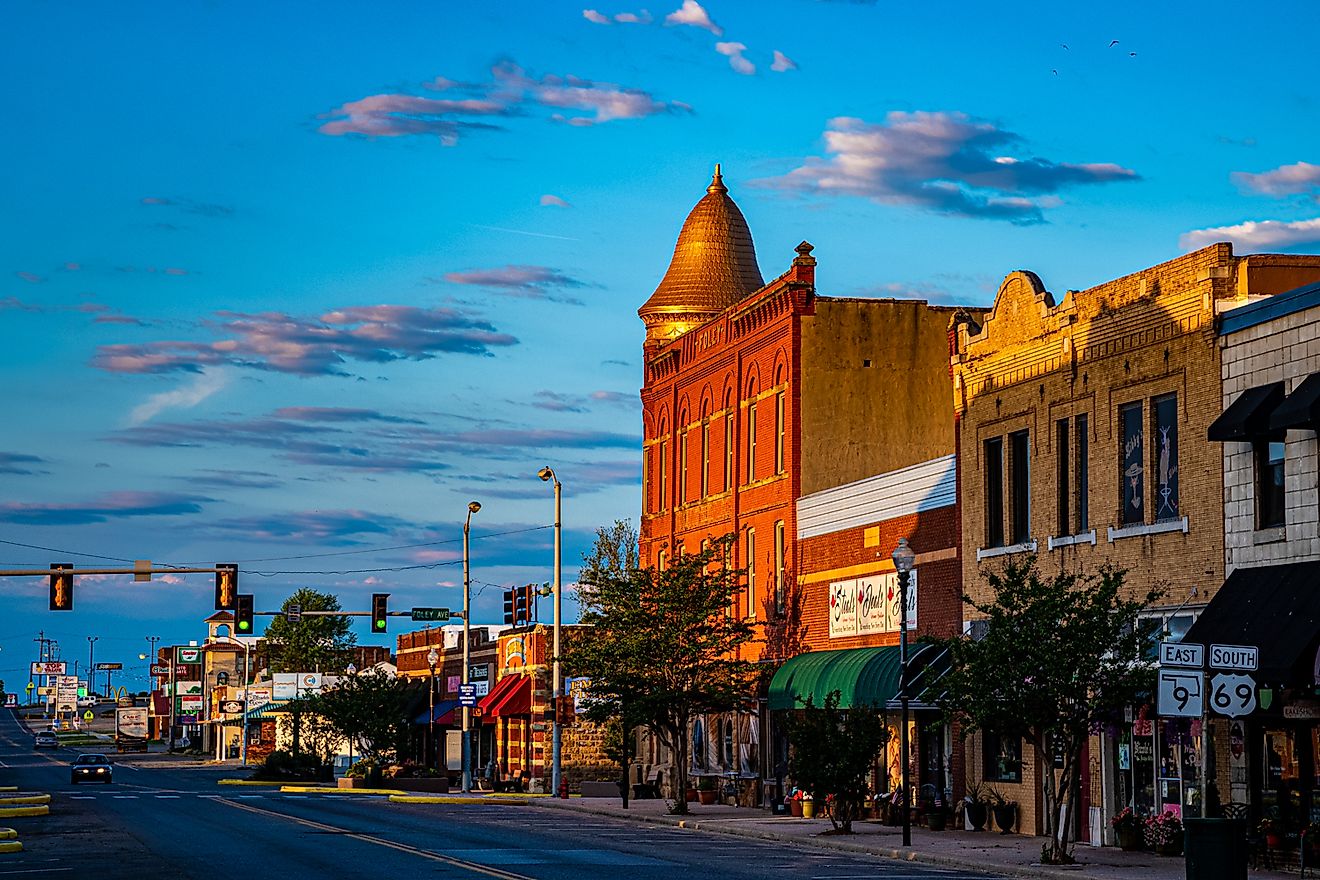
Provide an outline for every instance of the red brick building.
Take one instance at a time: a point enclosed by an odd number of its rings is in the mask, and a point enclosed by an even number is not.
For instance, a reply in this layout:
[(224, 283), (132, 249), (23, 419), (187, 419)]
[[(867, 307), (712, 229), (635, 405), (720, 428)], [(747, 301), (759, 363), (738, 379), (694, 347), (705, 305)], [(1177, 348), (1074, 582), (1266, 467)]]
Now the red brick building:
[[(891, 554), (899, 537), (907, 537), (918, 554), (919, 590), (914, 622), (919, 632), (950, 636), (961, 628), (953, 420), (949, 397), (949, 327), (954, 311), (915, 300), (832, 298), (816, 294), (814, 247), (803, 241), (785, 273), (764, 283), (746, 220), (728, 194), (717, 165), (715, 178), (683, 224), (669, 269), (639, 313), (646, 327), (644, 388), (644, 487), (640, 542), (641, 564), (663, 567), (674, 554), (697, 551), (713, 537), (736, 534), (734, 564), (747, 570), (746, 586), (732, 611), (752, 621), (758, 633), (748, 659), (777, 665), (803, 652), (886, 648), (897, 643), (896, 615), (886, 623), (856, 624), (850, 637), (831, 618), (832, 590), (848, 596), (860, 577), (893, 579)], [(697, 720), (693, 734), (694, 773), (773, 779), (784, 755), (762, 692), (757, 713)], [(803, 692), (786, 682), (770, 692), (768, 709), (787, 708)], [(883, 651), (875, 659), (886, 664), (894, 651)]]

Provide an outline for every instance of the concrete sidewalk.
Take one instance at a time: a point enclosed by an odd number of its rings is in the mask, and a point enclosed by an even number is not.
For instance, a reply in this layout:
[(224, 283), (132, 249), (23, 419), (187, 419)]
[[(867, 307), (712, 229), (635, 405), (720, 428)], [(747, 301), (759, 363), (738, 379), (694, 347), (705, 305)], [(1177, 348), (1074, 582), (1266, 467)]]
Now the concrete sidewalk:
[[(756, 809), (690, 804), (692, 816), (669, 816), (665, 800), (632, 800), (624, 811), (619, 800), (603, 798), (533, 798), (531, 806), (568, 812), (583, 812), (647, 823), (675, 825), (700, 831), (779, 841), (792, 845), (865, 853), (1019, 877), (1086, 878), (1093, 880), (1185, 880), (1186, 866), (1182, 857), (1159, 857), (1152, 853), (1125, 852), (1115, 847), (1077, 846), (1074, 854), (1079, 865), (1066, 868), (1041, 866), (1038, 859), (1046, 839), (1023, 835), (957, 831), (935, 832), (916, 827), (912, 828), (912, 848), (905, 851), (901, 846), (901, 829), (869, 821), (854, 823), (854, 835), (828, 835), (831, 826), (828, 820), (773, 816)], [(1252, 871), (1248, 875), (1256, 880), (1279, 880), (1298, 877), (1297, 872)]]

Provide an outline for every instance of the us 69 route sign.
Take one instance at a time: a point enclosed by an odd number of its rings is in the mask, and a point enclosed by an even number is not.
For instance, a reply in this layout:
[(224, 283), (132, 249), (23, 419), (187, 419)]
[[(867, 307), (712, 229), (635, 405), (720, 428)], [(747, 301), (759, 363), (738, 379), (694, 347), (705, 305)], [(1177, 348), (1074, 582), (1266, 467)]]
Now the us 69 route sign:
[(1162, 717), (1201, 717), (1204, 709), (1204, 675), (1200, 670), (1177, 668), (1161, 668), (1158, 677), (1157, 714)]

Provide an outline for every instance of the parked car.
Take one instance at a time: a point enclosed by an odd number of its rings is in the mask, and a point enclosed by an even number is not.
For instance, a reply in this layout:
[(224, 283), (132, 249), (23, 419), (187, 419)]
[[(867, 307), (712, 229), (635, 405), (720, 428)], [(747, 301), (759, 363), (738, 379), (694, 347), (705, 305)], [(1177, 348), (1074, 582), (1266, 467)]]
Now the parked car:
[(34, 749), (47, 748), (59, 748), (60, 744), (57, 735), (50, 731), (40, 731), (35, 734), (34, 739)]
[(106, 783), (112, 782), (113, 767), (111, 758), (103, 754), (84, 754), (78, 756), (71, 765), (71, 782), (75, 784), (85, 781), (94, 781)]
[(95, 696), (87, 696), (77, 698), (77, 704), (78, 708), (91, 708), (96, 706), (98, 702), (98, 698)]

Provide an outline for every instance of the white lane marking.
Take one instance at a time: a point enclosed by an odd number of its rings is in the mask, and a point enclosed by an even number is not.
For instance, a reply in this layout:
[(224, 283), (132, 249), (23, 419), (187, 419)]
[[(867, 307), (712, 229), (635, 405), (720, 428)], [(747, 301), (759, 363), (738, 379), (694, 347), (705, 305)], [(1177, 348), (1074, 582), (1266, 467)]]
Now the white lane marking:
[(309, 795), (284, 795), (285, 799), (308, 799)]
[(178, 795), (155, 795), (156, 799), (178, 799), (181, 797)]
[(139, 799), (137, 795), (114, 795), (112, 799)]
[(84, 796), (72, 795), (69, 799), (76, 800), (95, 800), (95, 796)]
[(263, 795), (245, 794), (237, 795), (237, 798), (242, 799), (260, 799), (264, 797)]
[(0, 876), (20, 874), (41, 873), (46, 873), (58, 871), (71, 871), (74, 869), (70, 867), (51, 868), (49, 867), (41, 869), (24, 869), (4, 871), (0, 871)]

